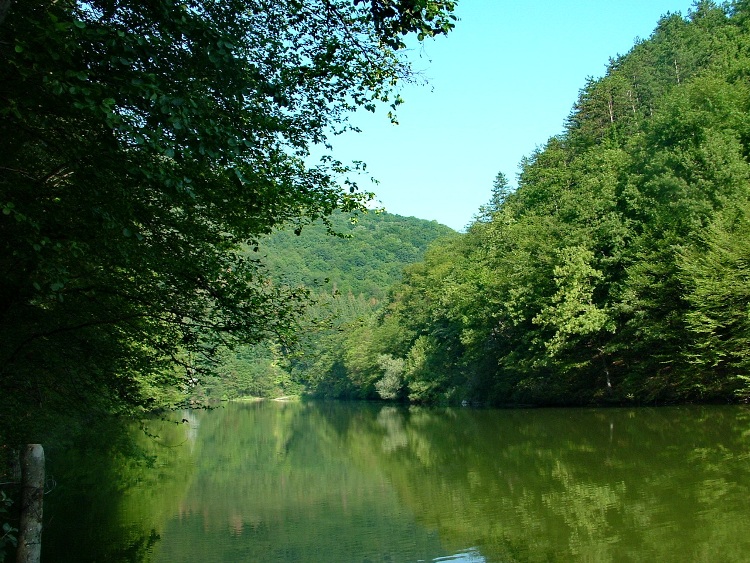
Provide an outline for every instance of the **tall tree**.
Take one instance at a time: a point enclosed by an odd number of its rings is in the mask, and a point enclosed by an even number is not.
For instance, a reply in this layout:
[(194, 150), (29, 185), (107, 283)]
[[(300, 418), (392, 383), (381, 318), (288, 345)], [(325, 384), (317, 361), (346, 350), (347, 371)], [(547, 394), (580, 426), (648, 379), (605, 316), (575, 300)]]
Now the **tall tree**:
[(318, 166), (307, 165), (312, 146), (326, 144), (329, 134), (347, 128), (347, 114), (361, 106), (372, 109), (381, 101), (396, 106), (395, 85), (410, 74), (403, 52), (403, 35), (435, 36), (451, 30), (453, 0), (227, 0), (227, 2), (156, 0), (37, 1), (4, 4), (0, 30), (0, 394), (3, 398), (1, 429), (17, 436), (41, 413), (58, 413), (72, 406), (112, 408), (153, 401), (152, 393), (165, 383), (192, 382), (197, 357), (211, 355), (221, 343), (258, 341), (270, 334), (289, 336), (305, 295), (275, 287), (243, 249), (257, 247), (259, 237), (284, 221), (299, 227), (336, 209), (354, 210), (366, 199), (346, 177), (347, 168), (327, 155)]
[(477, 215), (477, 220), (481, 222), (487, 222), (491, 220), (494, 213), (498, 211), (511, 192), (513, 191), (503, 171), (498, 173), (494, 181), (489, 202), (481, 206)]

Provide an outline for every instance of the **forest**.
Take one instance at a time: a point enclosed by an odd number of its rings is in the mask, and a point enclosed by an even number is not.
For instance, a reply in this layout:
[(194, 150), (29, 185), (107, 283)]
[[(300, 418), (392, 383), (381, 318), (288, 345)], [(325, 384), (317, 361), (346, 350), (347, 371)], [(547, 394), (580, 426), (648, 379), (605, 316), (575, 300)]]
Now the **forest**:
[(453, 230), (434, 221), (400, 216), (381, 211), (367, 211), (356, 216), (339, 212), (330, 216), (328, 226), (320, 221), (307, 227), (298, 236), (288, 229), (277, 230), (260, 241), (264, 250), (260, 258), (270, 277), (286, 287), (306, 292), (308, 302), (299, 320), (299, 332), (293, 345), (285, 345), (277, 340), (222, 348), (213, 361), (202, 365), (202, 374), (189, 391), (190, 400), (200, 403), (228, 399), (309, 395), (343, 398), (371, 398), (351, 379), (355, 377), (356, 363), (347, 351), (353, 347), (351, 339), (360, 336), (359, 326), (384, 305), (389, 287), (401, 280), (404, 267), (423, 259), (430, 242), (457, 235)]
[(666, 14), (649, 37), (610, 61), (603, 76), (585, 81), (561, 132), (521, 161), (516, 183), (499, 171), (484, 203), (461, 234), (431, 221), (370, 210), (373, 196), (357, 185), (366, 165), (337, 161), (331, 139), (354, 128), (349, 117), (358, 110), (384, 112), (396, 122), (402, 84), (415, 80), (405, 42), (449, 35), (456, 22), (453, 0), (151, 0), (0, 2), (0, 472), (1, 561), (17, 530), (5, 521), (17, 505), (13, 465), (21, 445), (38, 441), (64, 448), (78, 435), (126, 417), (139, 420), (180, 407), (201, 407), (218, 400), (295, 395), (317, 398), (388, 401), (404, 404), (499, 406), (658, 405), (684, 403), (748, 403), (750, 390), (750, 0), (698, 1), (687, 15)]
[(3, 450), (114, 413), (140, 415), (177, 404), (214, 399), (291, 394), (432, 404), (522, 405), (655, 404), (686, 402), (746, 402), (750, 396), (750, 120), (750, 1), (697, 2), (688, 15), (664, 15), (651, 36), (609, 61), (605, 75), (584, 83), (563, 130), (520, 162), (516, 189), (501, 171), (474, 219), (460, 235), (436, 223), (371, 212), (356, 180), (361, 163), (344, 164), (327, 153), (314, 165), (309, 158), (349, 125), (350, 112), (386, 107), (392, 120), (401, 101), (396, 85), (413, 78), (404, 50), (407, 34), (421, 40), (450, 33), (455, 21), (452, 1), (300, 0), (178, 4), (106, 1), (0, 4), (0, 101), (0, 266), (0, 416)]
[(195, 384), (220, 362), (225, 350), (267, 342), (290, 348), (297, 337), (310, 290), (274, 280), (261, 259), (265, 237), (282, 227), (298, 234), (317, 221), (331, 228), (331, 214), (364, 212), (372, 195), (357, 186), (363, 164), (339, 162), (330, 149), (335, 135), (353, 128), (349, 117), (358, 110), (386, 113), (381, 118), (396, 120), (400, 84), (416, 80), (404, 43), (443, 36), (456, 25), (453, 0), (262, 0), (190, 1), (78, 0), (16, 2), (0, 0), (0, 343), (0, 474), (20, 444), (58, 440), (113, 414), (138, 416), (185, 402)]
[(750, 397), (750, 36), (750, 1), (721, 4), (702, 1), (687, 16), (665, 15), (649, 38), (638, 42), (627, 54), (611, 59), (604, 76), (585, 83), (560, 135), (552, 138), (521, 162), (517, 189), (511, 189), (504, 173), (498, 174), (489, 197), (463, 235), (431, 244), (424, 260), (406, 268), (403, 279), (391, 287), (385, 304), (349, 326), (332, 368), (308, 382), (312, 391), (326, 396), (376, 398), (417, 403), (466, 403), (488, 405), (660, 404), (686, 402), (746, 402)]

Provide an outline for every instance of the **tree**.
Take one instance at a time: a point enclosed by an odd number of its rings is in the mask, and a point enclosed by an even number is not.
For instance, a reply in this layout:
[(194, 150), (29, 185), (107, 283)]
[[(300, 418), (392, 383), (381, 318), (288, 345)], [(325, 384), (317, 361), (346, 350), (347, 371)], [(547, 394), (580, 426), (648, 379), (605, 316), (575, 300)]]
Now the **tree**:
[(477, 221), (482, 222), (487, 222), (491, 220), (494, 213), (500, 209), (503, 203), (512, 192), (512, 190), (504, 173), (499, 171), (494, 181), (490, 199), (488, 203), (481, 206), (477, 216)]
[(378, 365), (384, 372), (383, 377), (374, 384), (379, 396), (383, 399), (395, 399), (399, 397), (402, 387), (402, 377), (404, 369), (404, 360), (400, 358), (394, 358), (387, 354), (383, 354), (378, 357)]
[(684, 352), (689, 362), (699, 370), (686, 385), (695, 395), (711, 398), (729, 389), (739, 398), (746, 401), (750, 393), (750, 318), (747, 311), (750, 294), (750, 226), (748, 222), (748, 204), (745, 200), (738, 209), (729, 209), (705, 230), (702, 246), (683, 249), (679, 257), (680, 278), (686, 288), (686, 298), (692, 307), (686, 316), (687, 326), (692, 336)]
[(503, 175), (498, 176), (492, 201), (484, 206), (458, 243), (428, 250), (424, 264), (412, 266), (384, 309), (397, 354), (405, 359), (403, 380), (411, 401), (459, 400), (560, 404), (624, 401), (746, 400), (748, 394), (747, 227), (750, 169), (747, 117), (750, 95), (746, 79), (748, 2), (718, 5), (704, 0), (686, 17), (665, 15), (650, 40), (639, 42), (629, 54), (611, 60), (605, 77), (587, 82), (563, 131), (522, 162), (517, 189), (509, 194)]
[(32, 433), (29, 421), (79, 405), (85, 411), (154, 404), (153, 390), (194, 381), (197, 358), (210, 357), (223, 344), (258, 342), (272, 334), (289, 339), (306, 293), (279, 288), (268, 280), (257, 260), (244, 254), (245, 248), (257, 248), (259, 238), (280, 224), (291, 221), (296, 229), (337, 209), (356, 210), (366, 198), (347, 177), (348, 168), (326, 154), (318, 165), (307, 165), (311, 149), (347, 127), (347, 114), (360, 106), (374, 111), (376, 103), (401, 103), (393, 94), (397, 82), (410, 76), (403, 50), (403, 35), (436, 36), (452, 29), (453, 0), (291, 0), (203, 1), (65, 0), (61, 2), (34, 1), (0, 5), (0, 255), (0, 395), (5, 398), (0, 428), (15, 438)]

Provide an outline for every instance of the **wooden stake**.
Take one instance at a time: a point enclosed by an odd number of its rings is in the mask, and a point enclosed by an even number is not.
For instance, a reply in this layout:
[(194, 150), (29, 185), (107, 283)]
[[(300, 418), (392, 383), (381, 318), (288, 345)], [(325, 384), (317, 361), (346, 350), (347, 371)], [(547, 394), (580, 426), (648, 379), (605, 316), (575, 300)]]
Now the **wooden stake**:
[(22, 476), (22, 494), (21, 515), (19, 529), (19, 538), (16, 563), (39, 563), (41, 554), (41, 542), (45, 469), (44, 451), (40, 444), (28, 444), (22, 454), (21, 466)]

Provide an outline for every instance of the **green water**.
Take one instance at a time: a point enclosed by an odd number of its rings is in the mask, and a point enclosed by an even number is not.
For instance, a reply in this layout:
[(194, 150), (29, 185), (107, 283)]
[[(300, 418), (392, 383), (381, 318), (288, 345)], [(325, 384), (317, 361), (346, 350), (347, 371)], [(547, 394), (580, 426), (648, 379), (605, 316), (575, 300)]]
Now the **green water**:
[(750, 561), (750, 409), (742, 407), (692, 407), (648, 409), (524, 410), (405, 409), (369, 404), (263, 402), (231, 405), (215, 410), (177, 413), (184, 423), (151, 422), (146, 433), (132, 428), (133, 443), (117, 432), (90, 438), (90, 449), (48, 449), (48, 469), (58, 484), (45, 500), (44, 561), (256, 562), (577, 561)]

